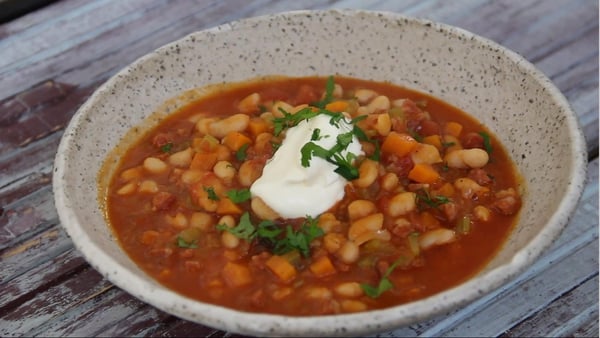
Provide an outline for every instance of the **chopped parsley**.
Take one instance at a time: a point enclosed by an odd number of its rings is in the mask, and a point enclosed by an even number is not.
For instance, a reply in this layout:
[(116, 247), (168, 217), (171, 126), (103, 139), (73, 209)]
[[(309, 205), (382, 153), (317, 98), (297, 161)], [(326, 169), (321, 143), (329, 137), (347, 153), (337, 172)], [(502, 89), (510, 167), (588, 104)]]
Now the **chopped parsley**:
[(325, 94), (323, 99), (319, 101), (315, 102), (310, 105), (312, 105), (319, 108), (324, 109), (326, 105), (332, 101), (333, 97), (333, 92), (335, 88), (335, 83), (334, 78), (333, 76), (329, 76), (326, 83), (325, 90)]
[(301, 163), (303, 167), (308, 167), (313, 156), (320, 157), (337, 166), (337, 167), (334, 171), (349, 181), (359, 177), (358, 169), (353, 165), (356, 155), (348, 151), (345, 157), (341, 154), (352, 141), (354, 134), (353, 132), (349, 132), (338, 135), (336, 139), (336, 144), (330, 149), (326, 149), (311, 141), (305, 144), (301, 149)]
[(289, 113), (282, 108), (278, 109), (283, 113), (283, 117), (278, 117), (273, 119), (274, 131), (274, 135), (278, 136), (284, 129), (293, 127), (303, 121), (314, 117), (320, 114), (320, 110), (314, 110), (310, 107), (307, 107), (300, 110), (294, 114)]
[(197, 240), (194, 240), (190, 242), (187, 241), (180, 236), (178, 236), (177, 239), (177, 246), (181, 248), (191, 248), (189, 249), (197, 248)]
[(389, 276), (400, 264), (404, 265), (407, 263), (407, 259), (404, 257), (400, 257), (391, 265), (387, 269), (380, 280), (377, 286), (373, 286), (365, 283), (361, 283), (360, 285), (366, 295), (372, 298), (378, 298), (382, 294), (387, 291), (393, 288), (394, 286), (390, 280), (389, 281)]
[(246, 159), (247, 155), (247, 153), (246, 152), (249, 146), (249, 143), (245, 143), (236, 151), (235, 156), (238, 161), (243, 161)]
[(239, 224), (231, 228), (226, 225), (222, 224), (217, 224), (216, 228), (223, 231), (227, 231), (239, 238), (244, 239), (249, 241), (253, 239), (256, 235), (255, 229), (254, 225), (250, 221), (249, 213), (245, 212), (240, 218)]
[(484, 146), (485, 149), (488, 154), (491, 154), (493, 150), (493, 148), (491, 144), (491, 140), (490, 136), (486, 132), (482, 131), (478, 133), (483, 138)]
[(249, 212), (245, 212), (240, 218), (239, 224), (232, 228), (222, 224), (217, 225), (217, 230), (227, 231), (239, 238), (250, 241), (254, 239), (267, 243), (273, 247), (273, 252), (278, 255), (297, 250), (306, 257), (310, 257), (310, 243), (315, 239), (324, 235), (323, 230), (317, 225), (317, 220), (308, 216), (300, 228), (296, 231), (289, 225), (285, 228), (285, 236), (281, 236), (284, 232), (282, 228), (278, 226), (272, 221), (262, 221), (255, 227), (250, 220)]
[(304, 257), (310, 257), (310, 243), (315, 239), (324, 235), (323, 231), (317, 224), (317, 220), (307, 216), (307, 218), (298, 231), (294, 231), (290, 224), (286, 228), (286, 236), (282, 239), (276, 242), (274, 250), (275, 253), (280, 255), (297, 249)]
[(204, 191), (208, 194), (208, 198), (211, 200), (216, 201), (220, 200), (220, 199), (216, 193), (213, 187), (203, 187)]
[(423, 189), (419, 189), (416, 193), (416, 203), (419, 209), (422, 210), (428, 208), (437, 208), (442, 205), (450, 202), (451, 201), (448, 197), (440, 195), (435, 196), (431, 196), (427, 190)]
[(251, 194), (249, 189), (245, 188), (238, 190), (233, 189), (226, 192), (227, 196), (232, 202), (237, 203), (241, 203), (250, 199), (251, 198)]
[(169, 142), (161, 146), (160, 149), (163, 153), (167, 153), (171, 152), (171, 151), (173, 147), (173, 143)]

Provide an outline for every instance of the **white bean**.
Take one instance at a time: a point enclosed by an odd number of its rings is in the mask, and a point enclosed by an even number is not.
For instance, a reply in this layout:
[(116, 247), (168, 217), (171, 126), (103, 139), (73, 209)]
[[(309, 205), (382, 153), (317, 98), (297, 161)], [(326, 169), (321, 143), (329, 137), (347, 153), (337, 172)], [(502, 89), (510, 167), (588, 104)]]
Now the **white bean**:
[(129, 182), (117, 190), (117, 194), (122, 195), (127, 195), (133, 193), (136, 189), (137, 184), (133, 182)]
[(366, 216), (373, 213), (377, 210), (376, 205), (372, 201), (366, 200), (354, 200), (347, 206), (349, 219), (352, 221)]
[(184, 168), (189, 167), (190, 164), (192, 160), (194, 153), (192, 148), (188, 147), (187, 149), (171, 154), (168, 159), (169, 164), (174, 165), (172, 166)]
[(181, 178), (182, 182), (189, 185), (197, 182), (204, 176), (204, 172), (199, 170), (186, 170), (181, 174)]
[(358, 282), (346, 282), (339, 284), (334, 287), (334, 292), (338, 295), (343, 297), (352, 298), (358, 297), (362, 295), (363, 294), (363, 290)]
[(234, 177), (236, 173), (236, 169), (235, 168), (230, 162), (226, 161), (218, 161), (213, 168), (213, 171), (217, 177), (218, 177), (225, 180), (232, 180)]
[(209, 124), (208, 129), (210, 134), (215, 137), (220, 139), (227, 135), (228, 133), (233, 132), (240, 132), (246, 129), (249, 123), (250, 118), (248, 115), (239, 113), (241, 114), (236, 114), (221, 120), (216, 121)]
[(258, 110), (258, 105), (260, 101), (260, 95), (257, 93), (252, 93), (240, 101), (238, 105), (238, 109), (241, 113), (248, 114), (252, 113)]
[(371, 112), (383, 111), (391, 109), (390, 108), (390, 101), (388, 97), (383, 95), (382, 95), (375, 97), (367, 106)]
[(198, 228), (202, 230), (208, 230), (209, 227), (214, 224), (213, 222), (213, 218), (209, 213), (201, 212), (195, 212), (191, 215), (190, 220), (190, 226), (193, 227)]
[(442, 159), (438, 150), (435, 146), (428, 144), (423, 143), (419, 143), (411, 153), (411, 158), (414, 164), (433, 164), (442, 162)]
[(421, 249), (427, 249), (439, 245), (450, 243), (456, 239), (456, 233), (452, 230), (444, 228), (438, 228), (424, 233), (419, 236), (419, 245)]
[(377, 96), (377, 94), (374, 90), (366, 89), (359, 89), (355, 90), (354, 95), (357, 99), (359, 103), (364, 104), (365, 104), (375, 97)]
[(233, 234), (228, 231), (223, 231), (221, 234), (221, 242), (223, 246), (229, 249), (231, 249), (235, 248), (239, 245), (240, 241), (240, 239)]
[(378, 175), (378, 169), (379, 163), (369, 159), (365, 159), (359, 166), (359, 178), (352, 181), (354, 185), (360, 188), (365, 188), (369, 186), (377, 179)]
[(476, 219), (484, 222), (489, 221), (491, 214), (490, 210), (484, 206), (480, 205), (477, 205), (473, 210), (473, 214)]
[(159, 190), (158, 186), (156, 182), (152, 180), (145, 180), (140, 183), (140, 184), (138, 188), (138, 191), (142, 193), (155, 193), (159, 191)]
[(163, 173), (167, 171), (169, 167), (165, 162), (157, 158), (153, 157), (149, 157), (144, 160), (143, 165), (144, 169), (153, 174), (159, 174)]
[(257, 197), (253, 197), (251, 201), (251, 207), (255, 214), (260, 218), (266, 220), (274, 220), (280, 217), (277, 213), (268, 206), (261, 198)]
[(489, 155), (485, 150), (477, 148), (468, 149), (462, 150), (463, 154), (463, 160), (466, 165), (471, 168), (482, 168), (488, 163), (489, 159)]
[(488, 163), (489, 159), (488, 153), (484, 150), (477, 148), (473, 148), (471, 149), (461, 149), (452, 151), (447, 153), (444, 160), (450, 168), (480, 168), (484, 166)]
[(402, 192), (395, 195), (390, 201), (388, 211), (389, 215), (393, 217), (404, 215), (416, 209), (416, 194), (412, 192)]
[(346, 241), (340, 248), (336, 253), (336, 256), (343, 262), (347, 264), (351, 264), (357, 261), (359, 257), (359, 253), (360, 253), (358, 245), (352, 241)]

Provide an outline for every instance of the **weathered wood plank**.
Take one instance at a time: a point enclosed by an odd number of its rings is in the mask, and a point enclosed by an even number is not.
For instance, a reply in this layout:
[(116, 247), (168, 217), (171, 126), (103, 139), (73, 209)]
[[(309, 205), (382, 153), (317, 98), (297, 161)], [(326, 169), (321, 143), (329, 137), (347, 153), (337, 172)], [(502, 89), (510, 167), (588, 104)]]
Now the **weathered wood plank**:
[(34, 298), (28, 300), (13, 308), (5, 309), (0, 315), (0, 335), (4, 336), (11, 335), (33, 336), (28, 332), (57, 317), (61, 314), (81, 304), (91, 300), (96, 301), (102, 298), (103, 294), (115, 287), (102, 278), (95, 270), (88, 268), (79, 273), (73, 278), (69, 279), (62, 283), (52, 286), (41, 292)]
[[(501, 337), (519, 337), (528, 336), (547, 337), (570, 336), (574, 335), (575, 331), (578, 327), (580, 322), (594, 319), (598, 314), (598, 307), (597, 300), (599, 295), (598, 290), (598, 275), (595, 275), (557, 299), (551, 302), (549, 306), (536, 313), (531, 317), (505, 332)], [(585, 309), (582, 313), (581, 309)]]
[[(77, 20), (73, 20), (67, 15), (59, 17), (53, 24), (52, 29), (39, 30), (33, 30), (36, 34), (25, 32), (21, 34), (12, 36), (0, 41), (0, 48), (4, 48), (4, 54), (0, 62), (0, 76), (16, 72), (30, 65), (63, 52), (84, 41), (89, 40), (102, 33), (143, 14), (140, 10), (146, 10), (150, 7), (158, 6), (162, 7), (166, 5), (164, 1), (127, 0), (115, 2), (101, 1), (91, 2), (87, 5), (81, 7), (69, 15), (77, 15)], [(97, 15), (100, 11), (104, 15)], [(43, 22), (43, 26), (49, 25)]]
[(45, 262), (41, 263), (34, 267), (20, 274), (8, 282), (0, 284), (0, 312), (5, 311), (1, 309), (13, 307), (9, 304), (14, 304), (22, 303), (26, 300), (34, 297), (45, 288), (49, 288), (49, 285), (60, 283), (74, 273), (89, 266), (83, 257), (72, 246), (68, 250)]
[[(2, 250), (3, 265), (8, 264), (9, 260), (13, 255), (6, 251), (7, 246), (13, 244), (15, 239), (20, 236), (24, 235), (21, 241), (29, 239), (29, 235), (37, 233), (39, 231), (38, 227), (50, 226), (57, 223), (57, 216), (54, 204), (51, 187), (48, 185), (32, 194), (27, 196), (27, 201), (14, 206), (9, 206), (0, 217), (0, 250)], [(5, 276), (8, 270), (5, 265), (5, 271), (0, 271), (0, 276)], [(15, 261), (15, 266), (19, 265), (19, 261)]]
[[(108, 29), (97, 31), (92, 29), (83, 36), (90, 35), (87, 39), (81, 40), (56, 53), (47, 56), (41, 60), (23, 65), (16, 69), (8, 69), (0, 76), (4, 79), (0, 83), (0, 98), (7, 97), (33, 86), (32, 79), (43, 79), (54, 78), (59, 81), (89, 85), (87, 82), (60, 80), (57, 76), (73, 69), (88, 72), (87, 68), (97, 61), (110, 66), (111, 74), (127, 65), (139, 57), (162, 45), (191, 32), (204, 27), (202, 24), (208, 22), (216, 24), (231, 20), (245, 14), (255, 6), (264, 5), (263, 1), (248, 2), (237, 0), (225, 2), (210, 2), (198, 0), (194, 2), (183, 1), (171, 2), (165, 8), (159, 7), (153, 8), (152, 2), (142, 1), (141, 5), (150, 4), (144, 9), (140, 10), (138, 14), (127, 17), (126, 21), (109, 25)], [(105, 57), (113, 53), (118, 53), (121, 58), (111, 59), (113, 63), (106, 64)], [(141, 39), (144, 43), (144, 48), (140, 51), (130, 50)], [(81, 78), (96, 79), (91, 73)], [(172, 35), (168, 36), (162, 30), (170, 31)], [(61, 33), (51, 30), (51, 34)], [(160, 39), (166, 35), (169, 39)]]
[(40, 30), (50, 27), (57, 18), (67, 13), (72, 13), (82, 6), (86, 4), (86, 0), (73, 0), (69, 1), (58, 1), (48, 5), (42, 10), (37, 10), (22, 16), (16, 20), (13, 20), (2, 25), (0, 25), (0, 39), (4, 39), (10, 36), (22, 35), (24, 30), (34, 27)]

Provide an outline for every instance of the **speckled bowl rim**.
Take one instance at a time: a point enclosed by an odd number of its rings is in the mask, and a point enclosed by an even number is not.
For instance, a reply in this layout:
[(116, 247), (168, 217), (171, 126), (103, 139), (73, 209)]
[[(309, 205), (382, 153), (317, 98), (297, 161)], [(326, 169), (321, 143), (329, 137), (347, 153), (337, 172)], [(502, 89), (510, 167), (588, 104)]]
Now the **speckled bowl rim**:
[[(169, 290), (157, 288), (157, 284), (149, 278), (142, 278), (115, 261), (92, 241), (81, 227), (81, 221), (73, 210), (69, 208), (71, 204), (65, 190), (65, 169), (69, 160), (67, 148), (77, 140), (73, 136), (76, 129), (90, 112), (96, 102), (123, 77), (127, 77), (127, 69), (134, 65), (147, 62), (156, 56), (152, 53), (143, 56), (111, 78), (96, 91), (75, 115), (66, 129), (56, 154), (53, 179), (55, 202), (60, 221), (76, 247), (91, 265), (111, 282), (143, 301), (179, 317), (224, 330), (253, 335), (294, 335), (309, 336), (358, 335), (380, 332), (412, 324), (447, 312), (474, 300), (496, 289), (522, 272), (536, 260), (541, 254), (560, 234), (568, 222), (582, 194), (586, 175), (587, 162), (585, 141), (577, 119), (566, 99), (547, 77), (521, 56), (492, 41), (457, 27), (391, 12), (358, 10), (335, 9), (314, 11), (293, 11), (260, 16), (236, 21), (194, 33), (160, 48), (164, 50), (193, 35), (210, 33), (217, 34), (234, 28), (236, 23), (266, 20), (275, 16), (286, 16), (303, 14), (333, 12), (343, 15), (375, 14), (429, 26), (476, 41), (481, 45), (500, 50), (524, 72), (535, 78), (565, 111), (565, 125), (572, 141), (572, 170), (569, 185), (564, 198), (547, 223), (544, 229), (507, 263), (451, 289), (418, 301), (390, 308), (359, 313), (325, 316), (293, 317), (288, 316), (243, 312), (195, 301)], [(110, 273), (119, 270), (117, 279)], [(152, 298), (147, 296), (152, 289)]]

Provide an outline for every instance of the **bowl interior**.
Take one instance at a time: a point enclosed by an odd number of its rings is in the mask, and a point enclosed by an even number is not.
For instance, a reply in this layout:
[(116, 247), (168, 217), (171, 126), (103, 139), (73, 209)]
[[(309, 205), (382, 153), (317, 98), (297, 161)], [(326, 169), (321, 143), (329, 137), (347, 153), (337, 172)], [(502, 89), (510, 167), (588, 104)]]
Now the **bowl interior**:
[[(353, 334), (379, 331), (425, 319), (434, 314), (449, 310), (497, 287), (520, 272), (547, 247), (563, 228), (579, 197), (585, 175), (585, 146), (574, 115), (565, 99), (548, 80), (524, 59), (494, 43), (457, 28), (390, 13), (335, 11), (299, 11), (239, 21), (190, 35), (140, 59), (107, 82), (80, 109), (65, 132), (56, 158), (54, 184), (57, 207), (62, 224), (91, 265), (115, 284), (143, 300), (181, 317), (223, 329), (252, 334)], [(186, 100), (166, 101), (194, 88), (215, 83), (247, 80), (261, 75), (324, 76), (336, 74), (380, 81), (388, 81), (432, 94), (475, 116), (498, 136), (513, 158), (525, 181), (524, 201), (519, 224), (500, 253), (476, 278), (456, 288), (421, 301), (371, 313), (313, 318), (297, 318), (241, 313), (192, 301), (163, 289), (141, 272), (119, 247), (106, 224), (102, 210), (99, 206), (97, 174), (107, 155), (130, 129), (146, 120), (152, 112), (169, 113)]]

